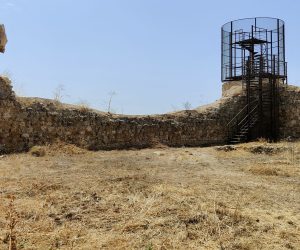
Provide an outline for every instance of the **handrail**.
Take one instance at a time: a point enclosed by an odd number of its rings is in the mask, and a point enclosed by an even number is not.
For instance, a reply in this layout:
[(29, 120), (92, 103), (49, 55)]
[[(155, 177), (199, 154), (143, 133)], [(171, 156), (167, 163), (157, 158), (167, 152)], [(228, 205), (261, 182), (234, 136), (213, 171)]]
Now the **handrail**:
[[(242, 110), (238, 112), (238, 114), (233, 117), (232, 120), (231, 120), (227, 123), (227, 127), (228, 127), (232, 124), (230, 123), (233, 123), (240, 114), (247, 108), (249, 104), (246, 104), (246, 105)], [(253, 104), (253, 103), (258, 101), (259, 100), (255, 100), (251, 102), (250, 105)]]
[(231, 121), (227, 123), (227, 127), (229, 127), (232, 122), (236, 120), (236, 119), (244, 110), (245, 109), (248, 107), (248, 103), (235, 117), (234, 115), (234, 119), (233, 117)]
[(257, 105), (249, 112), (250, 113), (246, 115), (243, 120), (242, 120), (237, 124), (238, 126), (242, 124), (244, 121), (246, 119), (257, 109), (259, 105)]

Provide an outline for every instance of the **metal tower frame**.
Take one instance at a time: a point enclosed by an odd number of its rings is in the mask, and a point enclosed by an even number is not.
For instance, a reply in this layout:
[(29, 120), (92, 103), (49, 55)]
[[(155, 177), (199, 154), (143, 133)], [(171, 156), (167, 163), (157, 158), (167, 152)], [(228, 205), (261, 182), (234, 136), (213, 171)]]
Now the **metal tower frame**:
[(287, 84), (287, 63), (285, 60), (285, 24), (281, 19), (260, 17), (257, 18), (249, 18), (232, 21), (222, 26), (222, 65), (221, 76), (222, 82), (235, 81), (241, 81), (246, 93), (246, 106), (238, 113), (233, 118), (227, 125), (228, 133), (228, 141), (231, 143), (237, 143), (259, 137), (264, 137), (276, 141), (278, 134), (279, 84)]

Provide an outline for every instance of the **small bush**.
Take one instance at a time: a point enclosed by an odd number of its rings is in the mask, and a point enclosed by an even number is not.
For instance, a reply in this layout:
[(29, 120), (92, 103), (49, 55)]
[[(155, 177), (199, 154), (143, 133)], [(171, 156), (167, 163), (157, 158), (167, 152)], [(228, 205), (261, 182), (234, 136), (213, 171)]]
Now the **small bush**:
[(79, 109), (81, 112), (89, 112), (91, 109), (88, 102), (84, 100), (80, 100), (78, 103)]
[(275, 168), (271, 166), (257, 165), (258, 166), (254, 166), (250, 168), (250, 172), (253, 174), (258, 175), (277, 176), (281, 174), (278, 172), (280, 172), (278, 168)]
[(30, 153), (34, 156), (38, 157), (42, 157), (46, 155), (46, 152), (45, 148), (44, 148), (40, 146), (35, 146), (31, 148)]

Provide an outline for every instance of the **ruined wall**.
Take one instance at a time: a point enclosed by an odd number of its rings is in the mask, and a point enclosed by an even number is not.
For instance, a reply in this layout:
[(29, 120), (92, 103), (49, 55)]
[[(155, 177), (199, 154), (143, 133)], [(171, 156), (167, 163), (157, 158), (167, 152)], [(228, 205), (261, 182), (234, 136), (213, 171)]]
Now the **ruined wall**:
[(287, 86), (280, 89), (280, 95), (279, 118), (279, 132), (280, 138), (285, 138), (290, 137), (296, 139), (300, 139), (300, 87), (291, 86)]
[[(78, 107), (56, 103), (50, 100), (34, 98), (17, 98), (12, 90), (9, 80), (0, 76), (0, 152), (4, 153), (24, 151), (35, 145), (41, 145), (54, 142), (58, 140), (93, 150), (107, 149), (141, 148), (153, 146), (158, 143), (170, 146), (199, 146), (225, 143), (227, 139), (226, 125), (245, 104), (245, 97), (241, 91), (227, 89), (223, 98), (213, 104), (204, 106), (195, 110), (185, 111), (161, 115), (139, 116), (111, 115)], [(300, 138), (300, 131), (299, 88), (290, 88), (284, 89), (281, 96), (280, 121), (280, 133), (282, 137), (291, 136)]]
[[(300, 139), (300, 87), (289, 85), (282, 85), (279, 89), (279, 139), (284, 139), (288, 138), (295, 139)], [(233, 82), (224, 83), (222, 87), (222, 97), (231, 96), (235, 94), (240, 93), (242, 90), (241, 82), (235, 81), (231, 81)], [(268, 83), (268, 79), (267, 81), (264, 83)], [(270, 124), (266, 125), (271, 126)]]
[(104, 113), (89, 110), (68, 105), (62, 105), (41, 99), (16, 98), (8, 80), (0, 77), (0, 152), (10, 152), (27, 150), (34, 145), (46, 144), (53, 142), (58, 139), (62, 141), (95, 150), (100, 149), (118, 149), (134, 147), (139, 148), (152, 146), (157, 143), (164, 144), (170, 146), (195, 146), (224, 143), (227, 137), (225, 125), (240, 108), (245, 99), (239, 95), (232, 98), (225, 98), (213, 104), (201, 108), (197, 110), (185, 111), (161, 115), (137, 116), (111, 115)]

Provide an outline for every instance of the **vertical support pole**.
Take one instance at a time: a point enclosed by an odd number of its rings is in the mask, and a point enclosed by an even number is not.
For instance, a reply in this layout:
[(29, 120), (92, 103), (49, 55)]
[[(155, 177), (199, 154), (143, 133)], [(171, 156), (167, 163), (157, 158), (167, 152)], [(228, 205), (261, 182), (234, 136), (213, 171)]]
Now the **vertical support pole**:
[(243, 53), (244, 55), (244, 51), (241, 47), (240, 52), (241, 50), (241, 68), (242, 80), (244, 76), (244, 60)]
[(229, 57), (230, 55), (229, 62), (229, 72), (230, 70), (229, 74), (229, 77), (232, 78), (232, 55), (233, 57), (232, 52), (232, 43), (233, 27), (233, 22), (231, 22), (231, 29), (229, 39), (230, 53)]
[(246, 67), (247, 69), (246, 58), (246, 52), (244, 48), (243, 51), (243, 63), (244, 67), (243, 68), (244, 72), (243, 76), (246, 76), (247, 72)]
[(275, 141), (279, 140), (278, 139), (279, 127), (279, 107), (280, 103), (279, 88), (279, 79), (277, 80), (276, 78), (275, 87), (275, 105), (276, 103), (275, 111), (276, 109), (275, 116), (275, 131), (274, 131), (275, 133), (274, 138), (275, 136)]
[(269, 40), (268, 36), (268, 32), (266, 29), (266, 62), (267, 68), (266, 73), (269, 73), (269, 55), (268, 57), (269, 49), (269, 44), (268, 46)]
[(236, 75), (236, 36), (237, 34), (235, 30), (234, 35), (234, 78)]
[(251, 89), (250, 85), (251, 81), (251, 59), (249, 55), (247, 62), (246, 71), (246, 84), (247, 100), (247, 126), (249, 129), (250, 123), (250, 113), (251, 109), (250, 105), (251, 101), (251, 94), (250, 89)]
[(286, 85), (287, 83), (287, 67), (285, 55), (285, 25), (284, 23), (282, 28), (283, 44), (283, 54), (284, 70), (284, 75), (286, 79)]
[[(260, 59), (264, 58), (263, 57), (263, 44), (260, 44)], [(258, 66), (260, 67), (260, 73), (261, 75), (264, 71), (263, 64)]]
[[(253, 64), (254, 60), (254, 42), (252, 42), (252, 46), (251, 50), (253, 50), (249, 53), (251, 53), (251, 60)], [(253, 41), (254, 37), (254, 28), (252, 24), (251, 29), (251, 38)]]
[(223, 59), (224, 55), (223, 53), (224, 49), (224, 42), (223, 38), (224, 40), (223, 35), (224, 37), (223, 30), (223, 26), (221, 29), (221, 82), (224, 82), (222, 81), (226, 79), (223, 79), (224, 73), (224, 57)]
[(270, 31), (271, 37), (271, 53), (270, 57), (271, 61), (271, 71), (273, 75), (273, 65), (272, 67), (273, 63), (272, 65), (273, 61), (273, 31), (272, 30)]
[(279, 31), (280, 27), (279, 19), (277, 19), (277, 38), (278, 42), (277, 44), (278, 48), (277, 46), (278, 51), (277, 54), (278, 52), (277, 65), (278, 63), (277, 68), (277, 74), (279, 77), (280, 73), (280, 29)]
[(271, 134), (272, 140), (275, 140), (276, 136), (276, 95), (275, 91), (276, 77), (276, 57), (274, 54), (273, 61), (273, 70), (274, 74), (272, 76), (271, 94), (271, 130)]
[(263, 128), (262, 124), (263, 118), (263, 98), (262, 91), (263, 87), (262, 85), (263, 77), (262, 79), (263, 71), (263, 58), (261, 55), (260, 62), (259, 79), (259, 135), (260, 137), (263, 136), (262, 130)]

